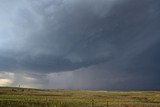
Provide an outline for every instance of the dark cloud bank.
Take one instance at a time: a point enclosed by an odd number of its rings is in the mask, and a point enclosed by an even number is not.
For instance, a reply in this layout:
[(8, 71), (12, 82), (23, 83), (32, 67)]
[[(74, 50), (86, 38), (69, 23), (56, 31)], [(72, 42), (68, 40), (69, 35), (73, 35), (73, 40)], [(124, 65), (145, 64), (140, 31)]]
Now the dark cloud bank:
[[(27, 79), (32, 80), (31, 82), (27, 82), (30, 86), (38, 84), (42, 87), (53, 88), (78, 89), (147, 89), (156, 90), (160, 89), (160, 35), (160, 6), (160, 0), (24, 0), (20, 1), (16, 0), (11, 1), (7, 0), (2, 0), (0, 3), (0, 11), (3, 15), (0, 15), (2, 26), (0, 28), (0, 72), (8, 72), (15, 73), (15, 77), (12, 85), (21, 84), (26, 83)], [(24, 83), (17, 80), (21, 75), (25, 76), (28, 79), (21, 78)]]

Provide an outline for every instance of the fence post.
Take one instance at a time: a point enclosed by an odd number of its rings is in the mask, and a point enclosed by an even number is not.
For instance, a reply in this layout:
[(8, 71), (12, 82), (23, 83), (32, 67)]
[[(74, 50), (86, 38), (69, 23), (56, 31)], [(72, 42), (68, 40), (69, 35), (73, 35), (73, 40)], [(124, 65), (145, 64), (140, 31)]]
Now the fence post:
[(61, 101), (60, 100), (59, 106), (61, 107), (62, 105)]
[(94, 100), (92, 100), (91, 103), (91, 107), (94, 107)]
[(109, 104), (107, 100), (107, 107), (109, 107)]

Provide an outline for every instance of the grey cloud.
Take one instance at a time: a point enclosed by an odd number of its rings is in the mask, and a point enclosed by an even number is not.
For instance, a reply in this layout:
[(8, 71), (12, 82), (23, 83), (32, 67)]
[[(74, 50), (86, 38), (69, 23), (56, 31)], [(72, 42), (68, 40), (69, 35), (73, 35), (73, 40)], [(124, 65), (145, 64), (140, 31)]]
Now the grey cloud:
[[(0, 71), (7, 71), (11, 72), (22, 71), (22, 72), (27, 71), (31, 73), (55, 73), (65, 71), (75, 72), (72, 79), (76, 79), (78, 74), (82, 78), (87, 72), (86, 81), (85, 86), (81, 85), (78, 87), (107, 88), (111, 87), (113, 88), (126, 87), (131, 82), (135, 82), (140, 81), (137, 87), (142, 88), (141, 84), (145, 82), (145, 88), (156, 87), (157, 83), (154, 84), (155, 81), (160, 81), (158, 78), (159, 70), (158, 62), (159, 56), (159, 51), (160, 31), (159, 33), (160, 22), (159, 18), (160, 14), (159, 1), (157, 0), (113, 0), (59, 0), (34, 0), (30, 1), (24, 0), (20, 2), (14, 1), (15, 2), (5, 1), (0, 1), (9, 6), (8, 9), (4, 6), (0, 7), (0, 10), (3, 10), (3, 15), (0, 15), (0, 19), (2, 17), (4, 24), (4, 31), (0, 26), (0, 37), (4, 39), (0, 41)], [(97, 84), (87, 87), (92, 80)], [(143, 80), (140, 80), (142, 78), (144, 73), (147, 73)], [(80, 71), (85, 67), (85, 72)], [(134, 79), (132, 75), (138, 77)], [(117, 78), (117, 80), (113, 80), (112, 78)], [(104, 85), (109, 81), (107, 86)], [(94, 77), (98, 79), (94, 81)], [(67, 84), (75, 84), (70, 82)], [(143, 81), (145, 80), (149, 80), (147, 82)], [(75, 86), (71, 85), (71, 87), (77, 87)], [(6, 34), (7, 37), (3, 35)], [(146, 84), (149, 82), (149, 85)], [(98, 75), (98, 77), (94, 76)]]
[[(14, 35), (18, 40), (14, 39), (10, 41), (9, 45), (11, 46), (11, 52), (15, 51), (18, 53), (16, 57), (16, 61), (12, 63), (17, 63), (18, 67), (21, 66), (27, 69), (27, 68), (32, 70), (32, 66), (36, 71), (36, 67), (38, 71), (42, 64), (45, 71), (50, 65), (52, 69), (54, 71), (63, 69), (70, 70), (69, 68), (75, 69), (86, 65), (91, 65), (88, 63), (93, 63), (97, 58), (100, 62), (99, 55), (93, 55), (89, 58), (90, 54), (95, 52), (94, 49), (90, 49), (92, 52), (85, 52), (83, 56), (82, 51), (88, 51), (88, 47), (84, 46), (84, 44), (87, 45), (90, 40), (96, 38), (98, 32), (102, 32), (97, 28), (103, 23), (100, 19), (98, 15), (93, 15), (94, 9), (93, 11), (93, 6), (89, 4), (92, 1), (86, 1), (85, 3), (79, 1), (78, 3), (72, 1), (68, 5), (66, 1), (56, 2), (58, 1), (45, 1), (47, 2), (42, 1), (35, 3), (37, 1), (33, 1), (33, 6), (26, 1), (24, 2), (29, 4), (24, 8), (20, 6), (20, 7), (16, 9), (16, 15), (13, 15), (14, 22), (15, 26), (14, 31)], [(111, 46), (104, 46), (107, 49), (111, 49)], [(108, 56), (110, 52), (102, 52)], [(51, 8), (53, 13), (48, 12)], [(96, 5), (96, 2), (94, 0), (93, 5)], [(86, 25), (85, 22), (80, 23), (86, 19)], [(85, 12), (83, 8), (87, 9)], [(73, 52), (78, 50), (80, 52)], [(80, 7), (84, 4), (86, 4), (82, 7)], [(96, 24), (100, 24), (97, 27)], [(71, 58), (73, 53), (73, 59)], [(97, 57), (94, 60), (93, 57)], [(112, 1), (107, 1), (107, 3)], [(105, 43), (109, 45), (111, 44)], [(47, 62), (45, 61), (50, 60)], [(76, 13), (79, 12), (79, 14)], [(92, 43), (89, 44), (92, 45)], [(26, 55), (21, 55), (24, 54)], [(55, 69), (54, 67), (55, 64)]]

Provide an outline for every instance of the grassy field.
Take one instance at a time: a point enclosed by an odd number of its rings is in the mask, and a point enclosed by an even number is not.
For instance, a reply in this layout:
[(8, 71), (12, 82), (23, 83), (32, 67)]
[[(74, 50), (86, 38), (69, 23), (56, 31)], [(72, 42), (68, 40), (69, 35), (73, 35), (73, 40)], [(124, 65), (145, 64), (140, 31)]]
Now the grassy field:
[(49, 90), (33, 89), (21, 88), (17, 88), (1, 87), (0, 90), (0, 107), (160, 107), (160, 91), (105, 91), (77, 90)]

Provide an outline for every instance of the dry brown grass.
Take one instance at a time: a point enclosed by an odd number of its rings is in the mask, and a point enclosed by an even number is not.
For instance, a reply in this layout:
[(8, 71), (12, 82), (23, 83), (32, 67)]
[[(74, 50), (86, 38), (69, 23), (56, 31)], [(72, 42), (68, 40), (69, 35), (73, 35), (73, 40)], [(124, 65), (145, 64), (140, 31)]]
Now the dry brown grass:
[(37, 89), (17, 88), (1, 87), (0, 90), (0, 107), (160, 107), (160, 91), (104, 91), (78, 90), (45, 90)]

